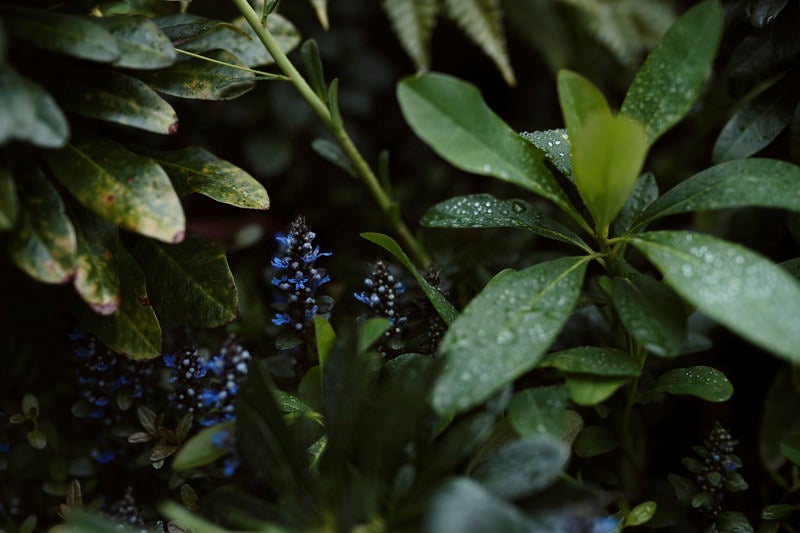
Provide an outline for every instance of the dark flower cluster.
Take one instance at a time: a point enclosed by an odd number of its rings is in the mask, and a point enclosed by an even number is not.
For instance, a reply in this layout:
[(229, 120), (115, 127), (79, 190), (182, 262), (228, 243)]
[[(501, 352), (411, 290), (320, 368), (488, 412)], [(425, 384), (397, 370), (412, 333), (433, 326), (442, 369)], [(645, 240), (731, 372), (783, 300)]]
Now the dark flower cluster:
[(389, 319), (391, 326), (384, 334), (384, 339), (378, 344), (378, 349), (382, 356), (387, 357), (394, 356), (400, 347), (399, 343), (407, 322), (407, 317), (399, 314), (399, 296), (405, 293), (406, 289), (405, 284), (397, 279), (384, 261), (378, 260), (373, 265), (369, 276), (363, 280), (364, 291), (353, 293), (356, 299), (369, 307), (366, 318), (384, 317)]
[(109, 509), (109, 517), (115, 522), (129, 528), (137, 528), (142, 531), (146, 525), (142, 517), (140, 509), (136, 504), (132, 487), (128, 487), (124, 497), (111, 505)]
[[(420, 352), (430, 354), (435, 353), (438, 349), (439, 344), (447, 328), (446, 324), (429, 300), (425, 297), (422, 302), (422, 317), (426, 328), (425, 339), (420, 348)], [(445, 295), (448, 293), (442, 292), (441, 285), (441, 279), (437, 269), (432, 267), (425, 273), (425, 278), (428, 283), (438, 291)]]
[(179, 354), (163, 354), (162, 359), (163, 363), (167, 368), (169, 373), (168, 382), (171, 388), (168, 394), (169, 405), (177, 415), (190, 414), (196, 414), (201, 404), (200, 400), (203, 380), (207, 374), (207, 364), (199, 355), (197, 348), (187, 345)]

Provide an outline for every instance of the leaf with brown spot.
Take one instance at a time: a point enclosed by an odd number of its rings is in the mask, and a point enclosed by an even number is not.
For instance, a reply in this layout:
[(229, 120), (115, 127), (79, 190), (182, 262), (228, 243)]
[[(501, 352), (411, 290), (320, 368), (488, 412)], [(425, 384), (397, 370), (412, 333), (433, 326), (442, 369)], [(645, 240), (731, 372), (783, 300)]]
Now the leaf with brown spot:
[(81, 297), (95, 312), (105, 315), (114, 313), (118, 309), (120, 297), (119, 293), (120, 289), (119, 270), (117, 256), (119, 244), (117, 227), (85, 209), (77, 208), (73, 215), (77, 237), (77, 259), (75, 276), (73, 282), (75, 289)]

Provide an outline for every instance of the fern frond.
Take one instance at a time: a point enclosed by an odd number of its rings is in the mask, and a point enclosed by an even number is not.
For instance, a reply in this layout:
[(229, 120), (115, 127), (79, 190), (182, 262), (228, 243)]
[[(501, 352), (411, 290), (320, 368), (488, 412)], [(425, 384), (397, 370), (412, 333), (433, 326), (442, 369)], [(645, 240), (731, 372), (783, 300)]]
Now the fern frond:
[(439, 10), (438, 0), (383, 0), (382, 5), (390, 20), (397, 36), (406, 53), (410, 56), (419, 72), (428, 70), (430, 63), (430, 39)]

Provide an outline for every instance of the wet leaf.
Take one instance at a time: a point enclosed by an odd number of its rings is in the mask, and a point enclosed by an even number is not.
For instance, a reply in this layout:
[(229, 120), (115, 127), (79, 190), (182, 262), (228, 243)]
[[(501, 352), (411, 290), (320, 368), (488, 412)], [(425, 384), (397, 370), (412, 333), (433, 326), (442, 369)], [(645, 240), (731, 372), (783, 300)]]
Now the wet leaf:
[(429, 69), (430, 63), (430, 40), (439, 10), (438, 0), (383, 0), (381, 3), (383, 8), (392, 24), (393, 29), (405, 52), (409, 55), (418, 71), (425, 71)]
[(441, 416), (449, 416), (466, 410), (484, 401), (501, 388), (534, 367), (556, 336), (573, 309), (583, 280), (587, 259), (571, 257), (545, 262), (520, 271), (505, 271), (495, 276), (469, 304), (461, 315), (451, 324), (440, 345), (440, 353), (445, 359), (445, 365), (434, 389), (431, 403)]
[(718, 0), (708, 0), (694, 6), (684, 13), (670, 28), (653, 51), (649, 55), (634, 79), (622, 105), (621, 112), (645, 124), (651, 144), (686, 115), (698, 97), (710, 73), (722, 32), (722, 11)]
[(494, 533), (501, 531), (508, 533), (522, 533), (532, 531), (525, 515), (503, 499), (496, 496), (484, 488), (477, 482), (467, 478), (458, 477), (447, 482), (435, 493), (431, 501), (431, 506), (426, 518), (425, 531), (434, 531), (438, 533)]
[(212, 463), (222, 457), (231, 453), (231, 450), (223, 446), (217, 446), (214, 441), (226, 433), (233, 431), (233, 422), (224, 422), (210, 427), (203, 428), (190, 439), (184, 443), (180, 450), (176, 453), (172, 463), (172, 468), (177, 471), (192, 469), (201, 467)]
[(151, 159), (134, 154), (115, 142), (104, 139), (67, 146), (61, 150), (48, 152), (45, 156), (51, 171), (67, 190), (89, 209), (125, 229), (168, 242), (179, 242), (183, 237), (185, 230), (185, 220), (181, 204), (165, 172)]
[(544, 131), (524, 132), (520, 133), (520, 136), (530, 142), (539, 149), (544, 152), (547, 159), (567, 178), (571, 181), (574, 181), (569, 140), (566, 129), (554, 129)]
[(568, 393), (565, 387), (561, 385), (555, 385), (525, 389), (514, 394), (508, 408), (508, 419), (515, 431), (523, 437), (542, 434), (548, 434), (560, 438), (562, 437), (566, 427), (566, 405)]
[(627, 234), (631, 229), (635, 221), (647, 207), (655, 201), (659, 196), (659, 188), (653, 173), (645, 173), (637, 179), (626, 203), (614, 221), (613, 234), (616, 236), (621, 236)]
[(120, 297), (119, 269), (117, 256), (119, 244), (117, 227), (84, 209), (74, 209), (73, 216), (77, 239), (77, 257), (75, 275), (73, 282), (75, 289), (81, 297), (95, 312), (105, 315), (113, 313), (118, 309)]
[(578, 373), (599, 376), (634, 377), (639, 376), (641, 370), (638, 363), (627, 353), (617, 349), (587, 346), (582, 346), (568, 349), (546, 355), (539, 363), (538, 367), (552, 367), (568, 373)]
[(20, 75), (10, 65), (3, 65), (0, 69), (0, 146), (11, 140), (27, 141), (44, 148), (58, 148), (65, 145), (70, 135), (69, 125), (64, 115), (52, 97), (38, 84)]
[(590, 458), (610, 452), (617, 447), (617, 440), (613, 433), (607, 428), (602, 426), (585, 426), (578, 435), (573, 444), (573, 450), (576, 455), (582, 458)]
[(107, 31), (115, 38), (120, 54), (113, 64), (120, 67), (139, 69), (155, 69), (165, 67), (174, 63), (176, 59), (176, 53), (171, 41), (152, 20), (142, 16), (130, 15), (117, 15), (97, 18), (93, 20)]
[(557, 77), (557, 84), (558, 96), (562, 114), (569, 140), (583, 128), (590, 115), (596, 112), (603, 112), (610, 113), (610, 108), (604, 95), (592, 82), (580, 74), (567, 70), (559, 70)]
[(650, 260), (664, 275), (664, 281), (683, 297), (709, 316), (756, 344), (790, 361), (800, 361), (797, 348), (800, 343), (800, 328), (797, 328), (796, 317), (800, 315), (800, 283), (782, 268), (747, 248), (706, 235), (679, 231), (662, 231), (646, 233), (630, 238), (630, 242)]
[(571, 398), (576, 404), (581, 405), (592, 406), (601, 403), (609, 398), (621, 387), (628, 383), (629, 378), (623, 378), (585, 374), (569, 373), (566, 378), (566, 386)]
[(19, 202), (16, 187), (10, 169), (6, 164), (0, 163), (0, 231), (8, 230), (12, 228), (17, 220), (19, 209)]
[(692, 395), (708, 401), (719, 402), (726, 401), (733, 395), (733, 387), (724, 374), (718, 370), (707, 366), (694, 366), (694, 367), (674, 369), (659, 376), (646, 393), (664, 393), (680, 395)]

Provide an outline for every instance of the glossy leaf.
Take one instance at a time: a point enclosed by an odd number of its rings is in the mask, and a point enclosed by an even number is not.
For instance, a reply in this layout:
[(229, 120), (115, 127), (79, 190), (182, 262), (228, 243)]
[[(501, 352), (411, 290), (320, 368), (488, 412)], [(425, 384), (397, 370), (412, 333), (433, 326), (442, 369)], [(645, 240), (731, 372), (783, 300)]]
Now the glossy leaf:
[(573, 445), (573, 450), (576, 455), (583, 458), (588, 458), (593, 457), (607, 453), (613, 450), (618, 444), (614, 434), (607, 428), (603, 426), (585, 426), (578, 435)]
[(800, 344), (800, 331), (795, 320), (800, 314), (800, 283), (782, 268), (747, 248), (706, 235), (679, 231), (647, 232), (630, 239), (631, 243), (649, 259), (664, 274), (664, 281), (683, 297), (709, 316), (756, 344), (780, 356), (792, 361), (800, 360), (797, 349)]
[(69, 125), (64, 115), (52, 97), (38, 84), (20, 75), (10, 65), (3, 65), (0, 71), (0, 146), (11, 140), (27, 141), (44, 148), (58, 148), (65, 145), (70, 135)]
[(611, 113), (607, 100), (600, 90), (589, 80), (580, 74), (567, 70), (559, 70), (557, 77), (557, 90), (562, 114), (569, 139), (573, 138), (584, 126), (590, 115), (596, 112), (604, 112)]
[(177, 471), (186, 470), (205, 466), (230, 453), (230, 450), (223, 446), (217, 446), (214, 441), (217, 436), (229, 432), (233, 431), (233, 422), (224, 422), (210, 427), (203, 428), (183, 444), (180, 450), (176, 453), (172, 463), (172, 468)]
[(7, 165), (0, 163), (0, 231), (8, 230), (12, 228), (17, 220), (19, 209), (19, 201), (17, 195), (17, 190), (10, 169)]
[(519, 271), (504, 271), (493, 278), (450, 326), (440, 345), (440, 353), (445, 359), (445, 365), (434, 389), (432, 403), (437, 412), (444, 417), (466, 410), (484, 401), (501, 388), (534, 367), (556, 336), (572, 311), (582, 284), (587, 259), (571, 257), (550, 261)]
[(617, 390), (628, 382), (630, 378), (624, 378), (583, 374), (568, 374), (566, 378), (566, 386), (571, 398), (576, 404), (581, 405), (591, 406), (599, 404), (611, 397)]
[(167, 322), (196, 327), (218, 327), (235, 319), (238, 313), (238, 301), (236, 289), (224, 250), (220, 246), (189, 233), (182, 242), (177, 244), (163, 244), (152, 240), (139, 238), (131, 243), (130, 248), (146, 275), (150, 302), (160, 318)]
[(515, 431), (523, 437), (544, 434), (548, 434), (558, 438), (562, 437), (566, 427), (566, 404), (568, 393), (565, 387), (560, 385), (527, 388), (514, 394), (508, 408), (508, 419)]
[(627, 353), (616, 349), (588, 346), (576, 347), (546, 355), (540, 362), (538, 366), (556, 368), (564, 372), (571, 373), (591, 374), (597, 376), (634, 377), (639, 376), (641, 371), (637, 362)]
[(636, 526), (644, 524), (650, 521), (653, 517), (657, 509), (657, 503), (654, 501), (646, 501), (634, 507), (625, 517), (625, 526)]
[(49, 152), (45, 156), (51, 171), (66, 189), (90, 210), (128, 230), (168, 242), (179, 242), (183, 238), (185, 230), (185, 220), (180, 202), (165, 172), (151, 159), (134, 154), (115, 142), (103, 139), (68, 146), (61, 150)]
[(128, 75), (108, 71), (95, 73), (81, 72), (77, 79), (65, 80), (56, 93), (60, 103), (67, 110), (91, 118), (103, 120), (162, 134), (172, 134), (178, 130), (178, 120), (175, 110), (170, 105), (145, 83)]
[[(156, 71), (141, 71), (136, 76), (159, 92), (182, 98), (206, 100), (226, 100), (235, 98), (251, 90), (255, 85), (255, 74), (225, 65), (210, 62), (203, 59), (190, 59)], [(215, 50), (204, 53), (205, 57), (243, 67), (247, 66), (239, 58), (224, 50)]]
[(508, 533), (522, 533), (532, 531), (525, 515), (503, 499), (495, 496), (477, 482), (467, 478), (458, 477), (445, 483), (433, 496), (426, 519), (425, 531), (441, 533), (494, 533), (501, 531)]
[(642, 213), (647, 208), (659, 197), (659, 192), (658, 185), (654, 176), (652, 173), (646, 173), (638, 178), (630, 194), (626, 203), (615, 220), (614, 225), (614, 236), (621, 236), (627, 234), (633, 226), (634, 222)]
[(144, 274), (134, 259), (124, 247), (119, 247), (120, 305), (113, 315), (105, 316), (97, 314), (82, 304), (76, 309), (83, 328), (92, 333), (101, 341), (112, 350), (133, 359), (150, 359), (161, 355), (161, 327), (149, 301)]
[(659, 376), (646, 392), (649, 393), (664, 393), (680, 395), (692, 395), (708, 401), (719, 402), (726, 401), (733, 395), (733, 387), (724, 374), (715, 368), (704, 366), (694, 366), (694, 367), (674, 369)]
[(16, 265), (36, 280), (48, 283), (65, 283), (73, 276), (76, 260), (77, 241), (74, 228), (66, 214), (64, 205), (57, 191), (40, 170), (29, 163), (19, 165), (14, 169), (15, 179), (20, 195), (20, 212), (16, 227), (11, 234), (8, 243), (9, 256)]
[(153, 159), (167, 172), (177, 193), (182, 196), (192, 193), (199, 193), (220, 202), (244, 208), (257, 209), (268, 209), (270, 205), (269, 197), (264, 186), (244, 170), (200, 147), (188, 147), (183, 149), (168, 151), (148, 151), (147, 154)]
[(638, 120), (645, 125), (651, 144), (686, 115), (697, 99), (710, 74), (722, 31), (722, 11), (718, 0), (707, 0), (692, 7), (673, 24), (639, 70), (627, 93), (620, 112)]
[(381, 3), (403, 48), (411, 58), (418, 71), (427, 71), (430, 65), (430, 40), (439, 10), (438, 0), (383, 0)]
[(442, 74), (426, 74), (418, 77), (404, 79), (398, 86), (397, 94), (405, 119), (416, 133), (443, 158), (461, 170), (494, 177), (520, 186), (552, 201), (567, 212), (576, 211), (543, 162), (543, 154), (514, 131), (487, 106), (477, 89), (473, 85)]
[(687, 337), (687, 320), (682, 301), (671, 289), (646, 275), (631, 275), (623, 277), (615, 277), (612, 282), (611, 300), (620, 319), (628, 332), (650, 352), (663, 357), (674, 357), (681, 353)]
[(93, 20), (114, 37), (120, 53), (118, 58), (113, 62), (116, 66), (135, 69), (155, 69), (165, 67), (174, 63), (176, 59), (176, 53), (171, 41), (152, 20), (145, 17), (133, 15), (112, 16), (100, 17)]
[(563, 175), (571, 181), (574, 181), (569, 140), (569, 138), (565, 129), (554, 129), (544, 131), (524, 132), (520, 133), (520, 136), (530, 142), (539, 149), (544, 152), (546, 157), (556, 168)]
[(77, 257), (75, 275), (73, 282), (75, 289), (81, 297), (95, 312), (105, 315), (113, 313), (118, 309), (120, 301), (120, 287), (118, 257), (119, 240), (117, 227), (84, 209), (77, 208), (72, 212), (77, 238)]

